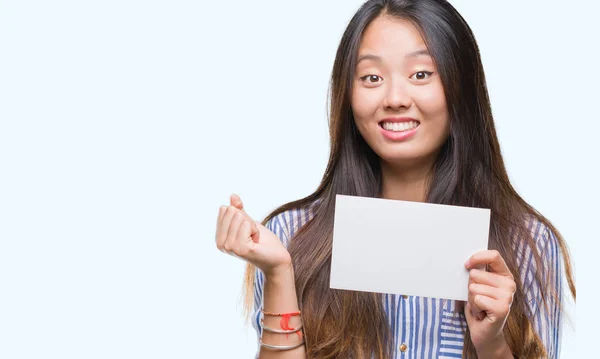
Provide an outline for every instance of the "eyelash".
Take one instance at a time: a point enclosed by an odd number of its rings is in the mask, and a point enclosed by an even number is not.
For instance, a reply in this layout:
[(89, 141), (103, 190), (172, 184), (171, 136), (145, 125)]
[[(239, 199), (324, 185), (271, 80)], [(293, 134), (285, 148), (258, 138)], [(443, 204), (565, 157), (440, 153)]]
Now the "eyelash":
[(428, 76), (424, 79), (420, 79), (420, 80), (424, 80), (428, 78), (433, 74), (433, 72), (427, 71), (419, 71), (412, 75), (415, 75), (421, 73), (425, 74)]
[[(366, 78), (368, 78), (372, 76), (377, 76), (375, 77), (381, 78), (380, 76), (376, 75), (375, 75), (369, 74), (371, 75), (366, 75), (359, 78), (364, 82), (368, 79)], [(369, 83), (373, 84), (372, 82)]]
[[(433, 72), (427, 71), (419, 71), (412, 75), (420, 74), (421, 73), (426, 75), (427, 77), (424, 79), (416, 79), (419, 80), (424, 80), (428, 78), (433, 74)], [(376, 75), (366, 75), (359, 78), (364, 82), (371, 76), (375, 76), (379, 78), (381, 78), (380, 76)], [(411, 77), (412, 79), (412, 76)]]

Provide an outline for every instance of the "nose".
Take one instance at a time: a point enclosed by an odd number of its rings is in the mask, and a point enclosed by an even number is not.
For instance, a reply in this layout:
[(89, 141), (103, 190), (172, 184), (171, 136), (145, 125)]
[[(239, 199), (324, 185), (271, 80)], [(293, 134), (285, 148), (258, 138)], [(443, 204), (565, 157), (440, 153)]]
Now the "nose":
[(383, 104), (386, 110), (397, 110), (403, 108), (409, 108), (412, 104), (412, 99), (409, 93), (406, 88), (406, 85), (399, 82), (391, 84), (388, 89), (386, 95), (384, 99)]

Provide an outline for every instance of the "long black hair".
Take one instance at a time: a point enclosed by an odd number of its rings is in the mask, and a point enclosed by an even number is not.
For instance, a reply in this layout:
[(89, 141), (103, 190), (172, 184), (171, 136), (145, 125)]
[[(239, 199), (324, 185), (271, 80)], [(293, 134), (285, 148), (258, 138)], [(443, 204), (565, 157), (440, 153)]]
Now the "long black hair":
[[(530, 248), (538, 268), (543, 268), (535, 243), (527, 227), (527, 219), (536, 218), (555, 234), (563, 253), (570, 289), (575, 298), (575, 291), (566, 244), (554, 226), (521, 198), (510, 183), (501, 154), (494, 123), (478, 46), (471, 30), (463, 18), (446, 0), (369, 0), (359, 9), (346, 28), (337, 51), (331, 78), (329, 119), (331, 147), (329, 162), (320, 185), (316, 191), (307, 197), (281, 206), (268, 216), (265, 221), (284, 211), (312, 206), (314, 217), (296, 233), (288, 247), (294, 263), (296, 289), (303, 317), (307, 353), (310, 358), (360, 358), (373, 355), (379, 358), (390, 358), (393, 342), (380, 294), (333, 290), (329, 288), (335, 198), (336, 194), (376, 197), (381, 195), (381, 171), (379, 158), (366, 143), (356, 128), (351, 107), (352, 86), (361, 38), (366, 28), (374, 19), (383, 16), (410, 21), (419, 30), (434, 61), (444, 88), (450, 123), (450, 132), (433, 167), (426, 200), (432, 203), (491, 208), (490, 248), (498, 250), (513, 273), (518, 286), (505, 328), (507, 342), (518, 357), (537, 357), (545, 355), (544, 347), (533, 327), (519, 276), (515, 240)], [(542, 286), (543, 300), (548, 303), (558, 295), (556, 288), (551, 285), (543, 271), (537, 271), (536, 280)], [(466, 357), (476, 357), (470, 337), (466, 331), (464, 351)], [(250, 265), (246, 275), (248, 293), (252, 291), (255, 269)], [(462, 301), (456, 309), (462, 316)]]

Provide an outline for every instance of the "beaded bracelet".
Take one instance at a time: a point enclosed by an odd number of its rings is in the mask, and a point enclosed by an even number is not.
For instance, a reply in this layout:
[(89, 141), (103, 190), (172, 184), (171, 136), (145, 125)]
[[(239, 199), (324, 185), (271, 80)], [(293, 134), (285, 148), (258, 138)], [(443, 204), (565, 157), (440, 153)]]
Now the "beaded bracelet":
[(264, 311), (264, 309), (261, 309), (261, 311), (264, 315), (273, 316), (298, 316), (302, 313), (300, 311), (288, 313), (275, 313)]

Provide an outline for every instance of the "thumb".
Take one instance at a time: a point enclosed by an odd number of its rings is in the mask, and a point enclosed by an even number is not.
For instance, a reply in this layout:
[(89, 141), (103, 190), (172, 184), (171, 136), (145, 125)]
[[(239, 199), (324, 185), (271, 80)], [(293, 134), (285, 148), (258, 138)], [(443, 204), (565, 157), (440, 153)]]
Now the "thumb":
[(232, 194), (230, 197), (230, 205), (235, 207), (239, 209), (239, 210), (243, 210), (244, 209), (242, 200), (241, 199), (237, 194)]
[(467, 301), (466, 306), (465, 304), (464, 312), (467, 322), (468, 325), (471, 326), (471, 322), (472, 323), (477, 321), (477, 318), (473, 315), (472, 310), (472, 308), (470, 302)]

